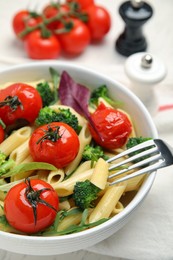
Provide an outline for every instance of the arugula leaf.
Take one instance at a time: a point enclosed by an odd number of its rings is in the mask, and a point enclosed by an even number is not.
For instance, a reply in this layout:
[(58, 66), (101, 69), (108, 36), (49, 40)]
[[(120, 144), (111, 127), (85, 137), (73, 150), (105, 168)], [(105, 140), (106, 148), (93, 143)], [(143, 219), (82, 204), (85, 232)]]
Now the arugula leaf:
[(42, 162), (28, 162), (30, 163), (25, 163), (15, 166), (7, 173), (3, 175), (0, 176), (0, 178), (4, 178), (14, 176), (12, 175), (17, 175), (24, 172), (34, 170), (44, 169), (45, 170), (57, 170), (57, 168), (51, 164)]
[(63, 235), (75, 233), (82, 231), (87, 229), (101, 224), (108, 220), (108, 218), (104, 218), (99, 220), (92, 223), (86, 223), (86, 221), (88, 217), (88, 209), (85, 209), (82, 214), (82, 218), (80, 224), (78, 225), (72, 225), (67, 228), (64, 230), (58, 231), (58, 226), (59, 224), (65, 217), (76, 214), (81, 213), (81, 211), (79, 208), (75, 208), (69, 211), (63, 210), (59, 212), (58, 213), (55, 221), (53, 226), (48, 230), (43, 232), (42, 235), (46, 236), (47, 235)]
[(56, 70), (50, 67), (49, 70), (50, 73), (52, 78), (53, 84), (54, 99), (54, 102), (53, 100), (52, 104), (56, 103), (56, 102), (58, 99), (58, 91), (57, 91), (60, 79), (60, 76)]

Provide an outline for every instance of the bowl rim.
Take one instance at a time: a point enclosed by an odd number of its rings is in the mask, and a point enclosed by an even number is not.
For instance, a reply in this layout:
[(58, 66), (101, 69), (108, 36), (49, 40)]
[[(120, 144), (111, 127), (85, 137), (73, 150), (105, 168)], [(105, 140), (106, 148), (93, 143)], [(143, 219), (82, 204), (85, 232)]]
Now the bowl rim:
[[(115, 216), (111, 218), (107, 221), (99, 225), (83, 231), (66, 235), (58, 236), (32, 236), (34, 235), (29, 236), (24, 234), (17, 234), (11, 233), (4, 231), (0, 231), (0, 238), (5, 236), (7, 238), (13, 238), (31, 241), (54, 241), (72, 239), (77, 237), (78, 238), (82, 237), (86, 235), (92, 235), (92, 234), (105, 229), (105, 227), (109, 228), (112, 224), (116, 224), (120, 219), (124, 219), (138, 207), (140, 203), (139, 202), (143, 200), (147, 195), (153, 184), (156, 175), (156, 171), (153, 171), (147, 178), (144, 182), (135, 196), (129, 204), (124, 208), (122, 212), (119, 213)], [(28, 63), (14, 65), (0, 69), (0, 75), (4, 73), (8, 73), (11, 71), (27, 69), (32, 68), (39, 67), (62, 66), (63, 69), (67, 68), (78, 70), (81, 72), (86, 72), (95, 76), (96, 77), (100, 77), (106, 81), (110, 82), (117, 85), (116, 86), (119, 90), (121, 87), (121, 92), (126, 92), (135, 102), (141, 109), (144, 112), (152, 131), (153, 138), (158, 138), (158, 133), (151, 116), (147, 109), (137, 96), (129, 89), (127, 88), (121, 83), (118, 80), (114, 79), (107, 75), (101, 73), (92, 68), (90, 68), (84, 65), (79, 65), (72, 62), (62, 61), (43, 61), (45, 62), (37, 61), (33, 62), (26, 62)]]

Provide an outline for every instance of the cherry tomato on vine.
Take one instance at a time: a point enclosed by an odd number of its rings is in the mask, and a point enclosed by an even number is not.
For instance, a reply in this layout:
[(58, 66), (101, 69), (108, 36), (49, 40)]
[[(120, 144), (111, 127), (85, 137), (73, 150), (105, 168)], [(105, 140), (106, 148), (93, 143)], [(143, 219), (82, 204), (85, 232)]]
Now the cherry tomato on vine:
[[(63, 52), (70, 55), (78, 55), (84, 51), (89, 44), (91, 39), (89, 30), (87, 26), (81, 21), (73, 18), (73, 19), (68, 20), (72, 22), (73, 26), (71, 30), (67, 32), (59, 34), (57, 34), (57, 38), (59, 39)], [(57, 28), (59, 29), (63, 28), (63, 24), (62, 24)]]
[(110, 16), (108, 12), (104, 7), (95, 5), (91, 5), (93, 6), (89, 6), (86, 10), (87, 15), (88, 13), (88, 20), (87, 25), (90, 30), (91, 35), (91, 39), (94, 41), (98, 41), (102, 40), (105, 35), (109, 32), (111, 25), (111, 20)]
[(54, 59), (59, 57), (61, 51), (61, 47), (59, 42), (56, 37), (57, 36), (52, 35), (48, 37), (43, 37), (40, 30), (35, 30), (29, 34), (25, 42), (25, 49), (29, 57), (33, 59)]
[(4, 130), (2, 125), (0, 123), (0, 143), (2, 143), (5, 138), (5, 135)]
[(6, 125), (10, 125), (14, 123), (19, 119), (24, 119), (28, 121), (30, 123), (34, 122), (39, 112), (42, 107), (42, 100), (40, 95), (38, 91), (33, 87), (27, 84), (21, 83), (15, 83), (5, 88), (0, 90), (0, 117), (5, 124)]
[[(13, 18), (12, 23), (13, 29), (16, 36), (23, 31), (26, 27), (26, 26), (33, 27), (42, 22), (42, 18), (40, 16), (33, 12), (29, 12), (28, 10), (22, 10), (15, 14), (15, 16)], [(28, 37), (26, 36), (22, 39), (26, 39)]]
[(131, 123), (126, 115), (122, 112), (113, 108), (107, 107), (102, 103), (101, 103), (93, 114), (91, 114), (91, 117), (96, 129), (96, 131), (90, 124), (89, 127), (90, 131), (93, 138), (99, 145), (105, 148), (110, 149), (114, 149), (122, 147), (126, 142), (132, 130), (132, 126)]
[(42, 180), (36, 179), (31, 180), (27, 179), (23, 182), (22, 182), (12, 187), (8, 192), (4, 202), (4, 210), (7, 220), (11, 226), (20, 231), (30, 234), (35, 233), (41, 231), (50, 226), (54, 222), (58, 208), (59, 204), (59, 200), (57, 194), (50, 184)]
[[(47, 6), (43, 9), (43, 13), (46, 18), (49, 19), (54, 17), (61, 13), (62, 15), (62, 13), (66, 14), (69, 10), (69, 7), (67, 5), (63, 4), (59, 5), (60, 4), (54, 5), (56, 4), (51, 5), (51, 4)], [(58, 20), (54, 21), (53, 21), (47, 25), (47, 28), (51, 29), (49, 30), (53, 30), (57, 29), (58, 24), (59, 26), (60, 21)]]
[(62, 168), (66, 166), (75, 159), (78, 153), (79, 149), (79, 139), (76, 133), (73, 128), (66, 124), (61, 122), (55, 122), (41, 126), (35, 130), (31, 136), (29, 143), (30, 152), (32, 157), (34, 161), (46, 162), (52, 164), (58, 168)]
[(94, 0), (67, 0), (68, 3), (73, 2), (75, 2), (79, 4), (81, 9), (84, 9), (92, 5), (94, 5)]

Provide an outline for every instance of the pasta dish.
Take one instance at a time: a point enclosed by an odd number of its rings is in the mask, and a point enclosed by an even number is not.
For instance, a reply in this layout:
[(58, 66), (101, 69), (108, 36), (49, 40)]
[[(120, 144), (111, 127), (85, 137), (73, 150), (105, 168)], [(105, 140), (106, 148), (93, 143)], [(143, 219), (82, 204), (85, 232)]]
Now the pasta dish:
[[(131, 116), (123, 108), (121, 102), (110, 99), (107, 86), (98, 86), (97, 90), (90, 91), (89, 88), (75, 82), (68, 73), (64, 72), (60, 75), (51, 68), (53, 76), (51, 81), (46, 81), (42, 79), (37, 82), (8, 83), (0, 88), (0, 117), (4, 135), (0, 143), (0, 153), (5, 156), (1, 162), (0, 167), (0, 230), (21, 234), (31, 234), (44, 236), (69, 234), (91, 228), (104, 222), (121, 212), (129, 201), (128, 197), (132, 196), (139, 188), (145, 176), (139, 176), (124, 182), (110, 186), (108, 180), (109, 173), (107, 159), (127, 148), (128, 140), (137, 139)], [(16, 187), (22, 183), (25, 187), (24, 197), (28, 199), (27, 206), (32, 211), (24, 218), (25, 207), (16, 210), (16, 204), (21, 202), (14, 202), (13, 198), (19, 199)], [(51, 186), (45, 186), (39, 193), (37, 187), (37, 200), (30, 200), (27, 192), (31, 194), (34, 189), (34, 181), (42, 184), (46, 183)], [(45, 226), (37, 229), (37, 224), (46, 221), (43, 216), (48, 208), (51, 220)], [(26, 100), (22, 101), (24, 88), (30, 98), (29, 105)], [(43, 194), (55, 192), (54, 197), (55, 205), (52, 196), (49, 202)], [(8, 166), (10, 161), (11, 165), (4, 171), (4, 162)], [(29, 86), (35, 90), (31, 93)], [(110, 182), (116, 180), (110, 178)], [(54, 96), (50, 97), (51, 92)]]

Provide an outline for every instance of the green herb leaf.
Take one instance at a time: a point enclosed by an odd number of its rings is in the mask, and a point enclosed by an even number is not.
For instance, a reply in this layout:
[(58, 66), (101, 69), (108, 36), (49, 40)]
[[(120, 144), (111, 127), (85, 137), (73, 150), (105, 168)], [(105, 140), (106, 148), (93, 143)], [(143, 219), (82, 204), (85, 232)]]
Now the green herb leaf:
[(54, 100), (53, 104), (54, 103), (58, 100), (58, 91), (57, 91), (60, 79), (60, 76), (56, 70), (50, 67), (49, 70), (52, 78), (53, 84), (54, 91), (53, 89), (54, 95)]
[(42, 162), (31, 162), (29, 163), (24, 163), (16, 166), (7, 173), (1, 176), (0, 177), (0, 178), (4, 178), (14, 176), (12, 175), (17, 175), (24, 172), (34, 170), (44, 169), (45, 170), (57, 170), (57, 168), (51, 164)]

